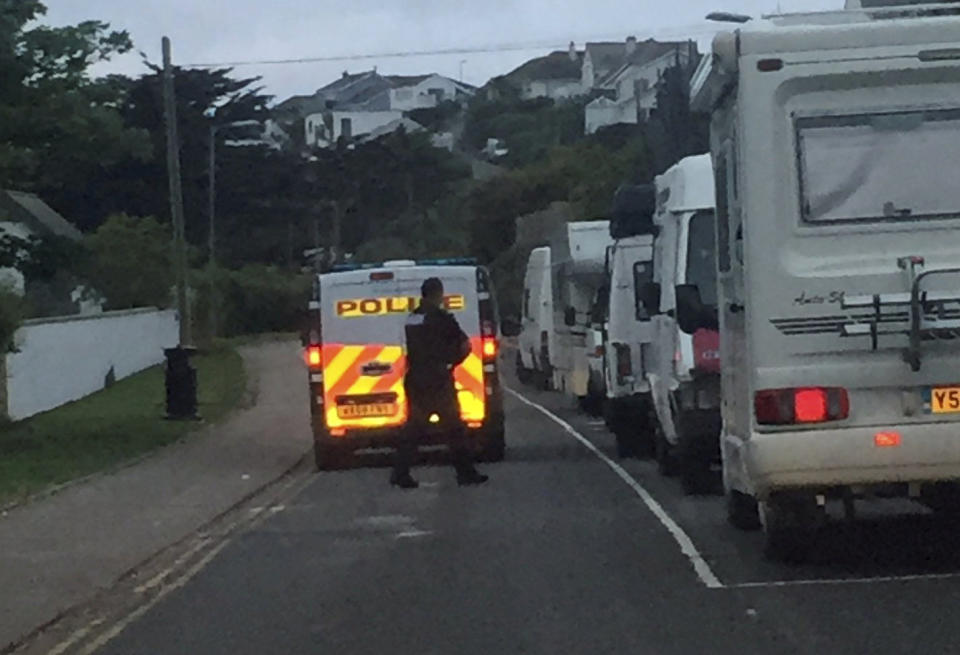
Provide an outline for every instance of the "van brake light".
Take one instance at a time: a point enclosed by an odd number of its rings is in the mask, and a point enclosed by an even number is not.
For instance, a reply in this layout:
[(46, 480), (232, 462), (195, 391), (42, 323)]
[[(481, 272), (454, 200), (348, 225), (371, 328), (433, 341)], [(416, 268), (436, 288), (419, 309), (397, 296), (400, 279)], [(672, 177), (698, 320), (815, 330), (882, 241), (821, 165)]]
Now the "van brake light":
[(306, 360), (309, 367), (314, 368), (320, 368), (322, 365), (322, 351), (320, 345), (310, 345), (306, 351)]
[(491, 337), (484, 337), (482, 341), (482, 348), (483, 358), (486, 360), (494, 360), (497, 354), (497, 342), (495, 338)]
[(758, 391), (755, 395), (755, 413), (758, 423), (765, 425), (782, 425), (819, 423), (846, 419), (849, 415), (849, 396), (844, 388), (807, 387), (801, 388), (775, 389)]

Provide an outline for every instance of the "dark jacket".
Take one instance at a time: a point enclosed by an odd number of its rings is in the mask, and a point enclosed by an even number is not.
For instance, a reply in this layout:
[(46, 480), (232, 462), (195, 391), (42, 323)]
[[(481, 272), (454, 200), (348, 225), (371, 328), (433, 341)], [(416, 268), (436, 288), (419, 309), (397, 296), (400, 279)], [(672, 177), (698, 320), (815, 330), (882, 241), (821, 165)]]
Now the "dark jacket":
[(470, 352), (470, 339), (462, 330), (454, 317), (447, 311), (437, 308), (425, 308), (423, 305), (409, 315), (405, 327), (405, 334), (407, 350), (407, 368), (405, 380), (405, 386), (409, 395), (416, 396), (433, 393), (446, 393), (454, 391), (453, 369), (467, 358)]

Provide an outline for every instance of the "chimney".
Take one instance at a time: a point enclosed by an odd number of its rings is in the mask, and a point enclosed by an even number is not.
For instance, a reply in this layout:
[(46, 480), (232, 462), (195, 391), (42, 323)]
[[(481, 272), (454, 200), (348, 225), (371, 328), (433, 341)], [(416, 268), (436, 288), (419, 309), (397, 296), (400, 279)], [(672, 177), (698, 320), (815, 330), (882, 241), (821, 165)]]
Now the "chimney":
[(348, 71), (344, 70), (342, 73), (342, 79), (346, 79), (348, 76)]
[(632, 56), (636, 50), (637, 46), (637, 40), (635, 36), (629, 36), (626, 40), (626, 56)]
[(568, 49), (570, 59), (575, 63), (579, 61), (579, 58), (574, 41), (569, 42), (569, 51)]

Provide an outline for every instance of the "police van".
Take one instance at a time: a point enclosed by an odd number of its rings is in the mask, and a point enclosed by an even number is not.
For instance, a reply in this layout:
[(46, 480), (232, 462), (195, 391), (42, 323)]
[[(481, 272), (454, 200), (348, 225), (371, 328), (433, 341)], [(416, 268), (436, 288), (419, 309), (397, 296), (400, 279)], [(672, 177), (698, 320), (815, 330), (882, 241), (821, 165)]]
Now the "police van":
[[(488, 271), (469, 259), (417, 261), (406, 260), (369, 264), (344, 264), (316, 277), (310, 306), (312, 326), (306, 356), (309, 373), (312, 421), (317, 469), (323, 470), (347, 468), (356, 450), (391, 447), (406, 422), (408, 411), (403, 382), (406, 369), (404, 328), (407, 315), (419, 305), (423, 281), (434, 276), (442, 280), (445, 291), (444, 305), (470, 339), (473, 351), (454, 371), (461, 416), (475, 440), (477, 454), (482, 461), (500, 461), (505, 451), (503, 394), (497, 365), (498, 345), (497, 310), (494, 291)], [(445, 426), (437, 425), (435, 430), (421, 436), (420, 445), (441, 444)]]

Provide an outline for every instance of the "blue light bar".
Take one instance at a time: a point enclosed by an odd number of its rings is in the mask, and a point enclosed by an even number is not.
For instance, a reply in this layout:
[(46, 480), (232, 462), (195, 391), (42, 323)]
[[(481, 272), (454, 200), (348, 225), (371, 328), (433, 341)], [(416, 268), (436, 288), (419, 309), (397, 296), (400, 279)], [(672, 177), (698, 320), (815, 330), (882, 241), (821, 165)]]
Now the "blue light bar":
[[(473, 266), (478, 264), (476, 258), (463, 257), (461, 258), (449, 258), (416, 260), (416, 266)], [(384, 262), (371, 262), (369, 263), (345, 263), (334, 265), (329, 272), (345, 272), (378, 268), (384, 267)]]

